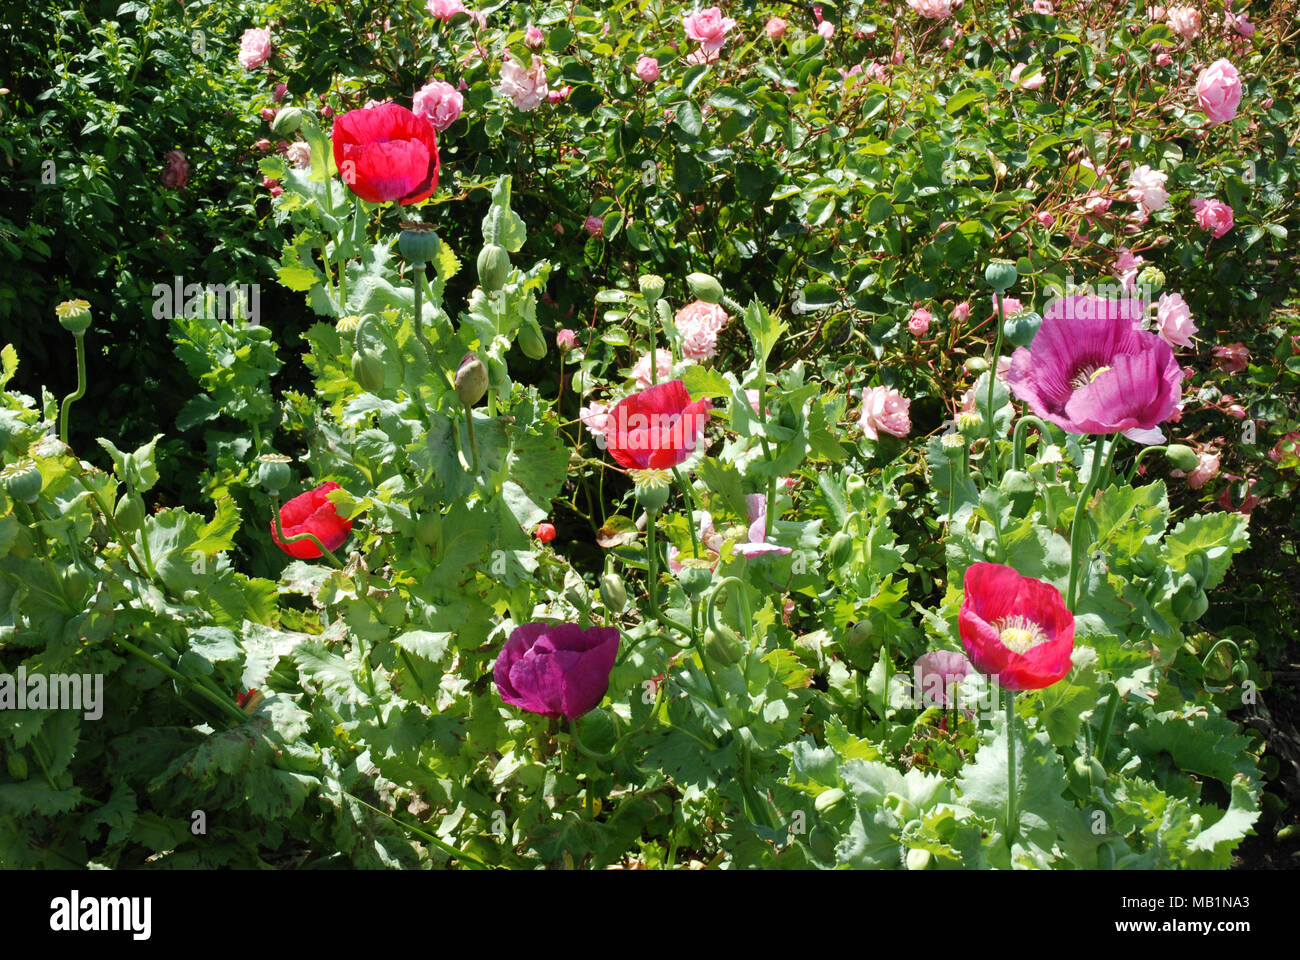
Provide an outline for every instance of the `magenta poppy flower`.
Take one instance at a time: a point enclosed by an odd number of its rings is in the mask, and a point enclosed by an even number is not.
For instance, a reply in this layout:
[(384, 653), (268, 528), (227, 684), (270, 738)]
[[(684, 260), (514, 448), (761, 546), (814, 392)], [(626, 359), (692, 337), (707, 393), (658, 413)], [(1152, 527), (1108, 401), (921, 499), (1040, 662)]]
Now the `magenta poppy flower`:
[(682, 380), (671, 380), (632, 395), (619, 402), (609, 414), (604, 435), (611, 456), (622, 466), (629, 469), (669, 469), (678, 465), (688, 458), (698, 444), (711, 411), (711, 403), (706, 397), (692, 403)]
[(1000, 687), (1014, 691), (1045, 688), (1064, 678), (1071, 669), (1075, 621), (1056, 588), (1040, 580), (1022, 576), (1010, 566), (981, 562), (968, 567), (964, 579), (964, 599), (959, 614), (959, 630), (963, 645), (974, 667), (982, 673), (996, 676)]
[(574, 624), (553, 624), (534, 622), (520, 626), (513, 631), (497, 659), (494, 670), (495, 681), (503, 702), (548, 717), (564, 716), (573, 720), (594, 709), (605, 695), (619, 646), (620, 633), (617, 628), (594, 627), (586, 630)]
[(376, 106), (352, 110), (335, 118), (332, 130), (333, 154), (343, 180), (356, 195), (371, 203), (393, 202), (408, 205), (426, 199), (435, 191), (438, 181), (439, 159), (434, 126), (426, 117), (417, 115), (397, 104), (387, 103)]
[[(281, 528), (285, 537), (289, 538), (306, 533), (312, 534), (331, 552), (339, 548), (347, 540), (352, 528), (352, 522), (339, 516), (334, 505), (326, 496), (332, 491), (339, 489), (339, 484), (330, 481), (293, 498), (284, 504), (280, 512)], [(283, 551), (299, 559), (313, 559), (322, 556), (318, 547), (308, 539), (288, 544), (276, 537), (274, 521), (270, 523), (272, 538)]]
[(1169, 344), (1154, 333), (1140, 329), (1143, 306), (1137, 298), (1119, 300), (1092, 296), (1076, 296), (1060, 299), (1047, 309), (1043, 321), (1029, 348), (1018, 348), (1012, 356), (1007, 381), (1016, 396), (1026, 401), (1034, 414), (1072, 433), (1105, 434), (1120, 432), (1139, 443), (1157, 443), (1165, 438), (1158, 425), (1175, 415), (1181, 398), (1182, 371)]

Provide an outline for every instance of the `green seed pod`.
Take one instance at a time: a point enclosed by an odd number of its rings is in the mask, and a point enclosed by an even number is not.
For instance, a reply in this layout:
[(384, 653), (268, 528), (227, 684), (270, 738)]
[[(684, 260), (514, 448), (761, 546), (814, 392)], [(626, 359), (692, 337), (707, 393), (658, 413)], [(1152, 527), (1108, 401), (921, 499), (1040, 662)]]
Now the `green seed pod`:
[(1012, 514), (1018, 518), (1022, 518), (1027, 515), (1036, 495), (1037, 487), (1032, 477), (1026, 472), (1012, 469), (1007, 471), (1003, 476), (1000, 486), (1001, 491), (1009, 496), (1012, 506)]
[(385, 381), (385, 373), (382, 360), (369, 350), (354, 351), (351, 361), (351, 369), (354, 380), (368, 393), (377, 394), (383, 389)]
[(43, 477), (36, 462), (28, 458), (22, 458), (6, 466), (0, 474), (3, 479), (9, 496), (16, 500), (27, 503), (36, 503), (43, 487)]
[(91, 323), (90, 305), (86, 300), (75, 299), (62, 302), (56, 306), (56, 315), (63, 328), (78, 337), (83, 336)]
[(26, 759), (21, 753), (9, 752), (6, 756), (6, 766), (9, 776), (16, 781), (22, 781), (27, 779), (29, 773)]
[(1249, 668), (1245, 661), (1239, 659), (1234, 663), (1231, 674), (1232, 679), (1238, 684), (1242, 684), (1250, 680), (1250, 675)]
[(531, 359), (539, 360), (545, 357), (547, 352), (546, 342), (536, 324), (525, 321), (521, 326), (517, 335), (517, 341), (523, 353)]
[(987, 370), (989, 366), (987, 359), (979, 356), (972, 356), (966, 360), (964, 366), (967, 372), (971, 374), (978, 374)]
[(279, 454), (272, 453), (260, 455), (257, 459), (259, 480), (269, 493), (275, 494), (290, 483), (292, 479), (292, 474), (289, 466), (290, 458)]
[(145, 506), (141, 496), (132, 492), (123, 495), (116, 504), (114, 511), (114, 519), (124, 532), (132, 532), (138, 530), (144, 522), (145, 516)]
[(606, 609), (615, 614), (620, 613), (626, 607), (627, 599), (626, 589), (622, 578), (614, 573), (607, 573), (601, 577), (599, 584), (599, 592)]
[(653, 303), (659, 300), (662, 296), (665, 284), (664, 278), (656, 275), (647, 274), (639, 276), (639, 288), (642, 295), (648, 303)]
[(838, 567), (848, 562), (852, 553), (853, 542), (851, 536), (843, 531), (839, 531), (831, 539), (827, 551), (827, 557), (833, 567)]
[(712, 582), (712, 572), (707, 568), (687, 563), (683, 568), (678, 577), (679, 582), (688, 597), (697, 598), (708, 589)]
[(704, 649), (710, 659), (722, 665), (731, 665), (738, 662), (745, 652), (745, 646), (742, 640), (735, 632), (725, 625), (721, 625), (717, 630), (711, 629), (706, 631)]
[(931, 854), (929, 850), (918, 848), (914, 848), (907, 851), (905, 864), (908, 870), (924, 870), (929, 864), (931, 858)]
[(1210, 565), (1208, 559), (1202, 551), (1197, 551), (1186, 555), (1185, 562), (1187, 574), (1195, 580), (1198, 587), (1203, 590), (1210, 574)]
[(441, 513), (436, 510), (430, 510), (422, 515), (417, 522), (416, 529), (416, 538), (422, 545), (431, 549), (436, 553), (441, 544), (442, 537), (443, 519)]
[(713, 276), (702, 273), (690, 273), (686, 279), (689, 287), (693, 295), (698, 299), (707, 303), (714, 304), (720, 303), (724, 296), (724, 291), (719, 281)]
[(1196, 453), (1192, 448), (1182, 444), (1169, 444), (1165, 450), (1165, 456), (1176, 468), (1186, 472), (1196, 469), (1199, 463), (1199, 459)]
[(1080, 799), (1090, 796), (1091, 786), (1089, 757), (1079, 755), (1070, 766), (1066, 768), (1067, 782), (1071, 792)]
[(486, 367), (475, 354), (469, 354), (462, 360), (455, 377), (455, 390), (463, 405), (468, 408), (478, 403), (486, 393), (489, 385), (489, 379)]
[(1025, 312), (1012, 317), (1008, 317), (1003, 325), (1004, 335), (1007, 340), (1015, 346), (1029, 348), (1043, 322), (1041, 316), (1034, 312)]
[(440, 240), (431, 225), (417, 223), (403, 224), (406, 228), (399, 234), (398, 248), (403, 259), (412, 264), (421, 264), (435, 259), (440, 246)]
[(634, 488), (635, 496), (639, 505), (649, 513), (656, 513), (662, 509), (667, 500), (670, 488), (666, 485), (641, 484)]
[(1174, 615), (1184, 622), (1193, 622), (1199, 619), (1208, 609), (1208, 598), (1203, 590), (1194, 584), (1185, 584), (1174, 596), (1171, 604)]
[(993, 289), (999, 292), (1005, 291), (1015, 284), (1018, 278), (1018, 271), (1015, 264), (1009, 261), (995, 260), (989, 263), (985, 271), (985, 280)]
[(477, 270), (480, 283), (485, 291), (491, 293), (501, 290), (505, 284), (511, 266), (508, 250), (496, 244), (486, 244), (479, 253), (477, 260)]
[(1088, 758), (1088, 771), (1089, 783), (1094, 787), (1100, 787), (1104, 786), (1108, 776), (1106, 771), (1103, 765), (1097, 757), (1093, 756)]
[(303, 117), (303, 111), (296, 107), (285, 107), (278, 111), (271, 125), (271, 131), (278, 136), (284, 137), (293, 134), (300, 128)]

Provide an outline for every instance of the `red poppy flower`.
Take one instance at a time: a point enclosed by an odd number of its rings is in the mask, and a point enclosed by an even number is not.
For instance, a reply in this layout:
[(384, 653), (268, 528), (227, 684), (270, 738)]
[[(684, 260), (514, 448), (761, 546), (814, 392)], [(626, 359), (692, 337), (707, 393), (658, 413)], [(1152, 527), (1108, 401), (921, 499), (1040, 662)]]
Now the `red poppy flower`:
[(712, 405), (706, 397), (693, 403), (681, 379), (662, 383), (625, 398), (608, 414), (604, 436), (611, 456), (623, 467), (631, 469), (669, 469), (680, 464), (695, 450)]
[(1048, 583), (1021, 575), (1012, 567), (990, 563), (976, 563), (967, 569), (964, 580), (965, 595), (959, 615), (959, 631), (968, 656), (978, 671), (996, 676), (1001, 687), (1010, 690), (1041, 689), (1060, 681), (1071, 669), (1075, 619), (1066, 607), (1059, 591)]
[(551, 523), (540, 523), (535, 530), (535, 536), (538, 541), (545, 544), (554, 540), (556, 536), (556, 528)]
[[(338, 515), (334, 504), (327, 499), (327, 493), (340, 488), (336, 482), (327, 482), (314, 489), (303, 493), (285, 503), (280, 512), (281, 528), (286, 539), (305, 533), (312, 533), (329, 551), (334, 551), (347, 540), (352, 528), (352, 523)], [(314, 559), (322, 555), (318, 547), (308, 539), (287, 545), (276, 536), (274, 521), (271, 525), (272, 536), (278, 546), (290, 555), (300, 559)]]
[(368, 202), (377, 203), (395, 201), (404, 206), (428, 198), (437, 187), (439, 166), (435, 129), (429, 120), (399, 105), (391, 104), (353, 110), (337, 117), (333, 125), (332, 136), (334, 157), (344, 181), (355, 194)]

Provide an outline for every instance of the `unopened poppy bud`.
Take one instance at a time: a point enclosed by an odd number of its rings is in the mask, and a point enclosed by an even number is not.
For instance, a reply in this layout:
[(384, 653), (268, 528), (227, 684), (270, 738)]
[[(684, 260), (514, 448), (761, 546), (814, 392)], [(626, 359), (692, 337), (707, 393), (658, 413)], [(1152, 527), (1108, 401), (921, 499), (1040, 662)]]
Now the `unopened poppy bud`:
[(486, 393), (489, 385), (487, 369), (475, 354), (468, 354), (462, 361), (457, 371), (454, 382), (456, 393), (464, 406), (471, 407), (478, 403)]
[(731, 665), (739, 661), (745, 652), (745, 645), (739, 636), (729, 627), (724, 624), (719, 626), (716, 630), (711, 628), (706, 631), (704, 648), (710, 659), (722, 665)]
[(287, 107), (279, 110), (271, 124), (271, 131), (278, 136), (287, 136), (296, 132), (301, 125), (303, 114), (301, 109), (296, 107)]
[(477, 255), (477, 270), (480, 283), (484, 290), (490, 293), (498, 291), (504, 286), (510, 270), (509, 252), (504, 248), (495, 244), (486, 244)]
[(516, 338), (522, 352), (531, 359), (538, 360), (546, 357), (547, 349), (545, 340), (535, 322), (525, 320), (521, 325)]
[(369, 350), (354, 351), (351, 362), (351, 369), (353, 377), (363, 390), (372, 394), (376, 394), (383, 389), (385, 380), (383, 363), (381, 359)]
[(1165, 457), (1177, 468), (1184, 471), (1192, 471), (1199, 465), (1199, 459), (1194, 449), (1182, 444), (1169, 444), (1165, 450)]
[(601, 597), (606, 609), (615, 614), (619, 613), (625, 608), (627, 601), (626, 589), (621, 577), (613, 573), (609, 573), (602, 576), (599, 588)]
[(687, 283), (693, 295), (699, 300), (712, 304), (719, 304), (724, 296), (724, 291), (719, 281), (711, 275), (700, 273), (692, 273), (687, 276)]
[(431, 549), (436, 553), (441, 544), (442, 537), (443, 521), (441, 513), (435, 509), (425, 512), (416, 523), (416, 538), (422, 545)]
[(145, 518), (145, 508), (142, 498), (137, 493), (127, 493), (120, 498), (114, 510), (114, 518), (124, 532), (132, 532), (139, 529)]
[(707, 567), (692, 565), (684, 565), (678, 579), (687, 597), (698, 598), (711, 586), (713, 578), (712, 573)]
[(839, 531), (831, 538), (827, 552), (827, 557), (832, 566), (839, 567), (850, 559), (852, 548), (852, 538), (843, 531)]

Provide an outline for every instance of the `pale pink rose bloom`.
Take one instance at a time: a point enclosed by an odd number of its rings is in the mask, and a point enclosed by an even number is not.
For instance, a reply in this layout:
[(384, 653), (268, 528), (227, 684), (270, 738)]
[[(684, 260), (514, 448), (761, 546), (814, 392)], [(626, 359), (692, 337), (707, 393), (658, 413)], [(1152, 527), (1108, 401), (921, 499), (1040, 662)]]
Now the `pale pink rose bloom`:
[(568, 98), (572, 91), (572, 85), (566, 85), (557, 90), (549, 90), (547, 97), (549, 103), (553, 105), (559, 103)]
[(603, 218), (595, 215), (591, 215), (583, 222), (583, 228), (593, 237), (603, 237)]
[(1201, 20), (1199, 11), (1194, 8), (1186, 6), (1176, 6), (1168, 9), (1167, 16), (1167, 23), (1172, 30), (1189, 40), (1193, 40), (1199, 35), (1201, 27)]
[(190, 165), (184, 153), (179, 150), (171, 150), (165, 156), (165, 164), (161, 179), (162, 184), (167, 187), (174, 188), (183, 187), (187, 183)]
[(1220, 456), (1216, 451), (1205, 450), (1198, 453), (1198, 464), (1191, 472), (1187, 473), (1186, 478), (1188, 485), (1194, 489), (1199, 489), (1208, 481), (1218, 475), (1220, 471)]
[(718, 334), (726, 325), (729, 316), (721, 306), (698, 300), (681, 308), (675, 315), (674, 322), (683, 339), (682, 352), (687, 358), (700, 361), (712, 358), (716, 351), (716, 342)]
[(1010, 80), (1015, 84), (1027, 90), (1035, 90), (1040, 88), (1045, 82), (1045, 76), (1039, 71), (1032, 74), (1022, 83), (1021, 78), (1024, 72), (1027, 68), (1027, 64), (1023, 63), (1016, 63), (1010, 73)]
[(1213, 198), (1207, 199), (1196, 198), (1189, 202), (1198, 224), (1204, 230), (1211, 231), (1214, 238), (1220, 238), (1234, 226), (1234, 218), (1232, 208), (1218, 200)]
[(1168, 53), (1162, 52), (1156, 56), (1155, 61), (1156, 66), (1163, 67), (1168, 67), (1172, 65), (1173, 61), (1171, 56)]
[(863, 388), (863, 406), (858, 421), (860, 427), (868, 438), (874, 441), (879, 439), (879, 432), (884, 432), (899, 437), (904, 437), (910, 432), (911, 426), (909, 413), (910, 399), (905, 398), (896, 390), (882, 386)]
[(969, 317), (971, 309), (971, 304), (967, 301), (963, 301), (954, 306), (950, 316), (954, 321), (963, 322)]
[(470, 13), (463, 4), (462, 0), (428, 0), (426, 8), (430, 14), (436, 18), (447, 21), (457, 14), (462, 13)]
[(1141, 265), (1145, 262), (1143, 257), (1133, 254), (1128, 248), (1122, 248), (1115, 264), (1115, 275), (1120, 281), (1124, 289), (1130, 289), (1135, 285), (1136, 277), (1141, 268)]
[(1048, 16), (1053, 15), (1055, 11), (1051, 0), (1034, 0), (1032, 8), (1035, 13)]
[(659, 79), (660, 71), (658, 60), (656, 58), (648, 56), (640, 56), (637, 62), (635, 71), (640, 80), (648, 84), (654, 83)]
[(765, 27), (765, 31), (768, 38), (775, 41), (782, 38), (787, 28), (787, 22), (783, 19), (779, 17), (772, 17), (768, 21)]
[(608, 427), (608, 421), (610, 408), (609, 404), (594, 401), (588, 406), (579, 407), (579, 419), (591, 434), (596, 437), (603, 437)]
[[(636, 382), (637, 389), (642, 391), (648, 389), (652, 386), (650, 367), (650, 355), (647, 353), (642, 356), (632, 370), (632, 375)], [(656, 372), (658, 383), (671, 379), (673, 361), (671, 353), (664, 349), (655, 350)]]
[(543, 46), (545, 42), (545, 37), (542, 31), (536, 26), (530, 26), (527, 30), (525, 36), (525, 44), (532, 49), (537, 49)]
[(889, 70), (887, 66), (878, 62), (874, 62), (867, 67), (868, 74), (875, 82), (886, 85), (889, 83)]
[(566, 350), (573, 349), (577, 344), (577, 337), (576, 332), (568, 328), (564, 328), (557, 332), (556, 339), (557, 347), (562, 350)]
[(272, 48), (270, 30), (262, 28), (249, 28), (242, 35), (238, 61), (245, 70), (253, 69), (263, 64), (271, 56)]
[(1192, 347), (1191, 337), (1198, 331), (1191, 316), (1190, 308), (1179, 293), (1167, 293), (1160, 296), (1157, 308), (1158, 334), (1173, 346)]
[(1051, 228), (1055, 222), (1055, 217), (1049, 212), (1044, 211), (1036, 214), (1036, 219), (1040, 226), (1047, 228)]
[(1252, 38), (1257, 30), (1246, 13), (1233, 14), (1225, 9), (1224, 14), (1224, 25), (1226, 30), (1236, 33), (1245, 38)]
[(497, 91), (511, 98), (517, 109), (527, 112), (535, 109), (546, 99), (549, 93), (544, 65), (539, 58), (533, 58), (531, 69), (526, 69), (513, 59), (509, 59), (504, 62), (501, 69), (501, 83)]
[(1242, 87), (1238, 71), (1227, 59), (1219, 59), (1201, 71), (1198, 76), (1196, 88), (1199, 105), (1208, 118), (1210, 127), (1232, 120), (1235, 116), (1242, 97)]
[(754, 412), (756, 416), (761, 416), (759, 405), (760, 395), (758, 389), (745, 389), (746, 398)]
[(693, 65), (701, 65), (715, 62), (720, 59), (720, 50), (715, 50), (709, 51), (703, 47), (699, 47), (686, 56), (686, 63)]
[(1247, 368), (1250, 355), (1249, 350), (1240, 342), (1225, 346), (1217, 346), (1213, 348), (1213, 353), (1216, 367), (1226, 373), (1237, 373)]
[(897, 48), (891, 56), (891, 63), (896, 66), (904, 63), (906, 59), (906, 52), (901, 48)]
[(413, 100), (413, 112), (428, 119), (437, 131), (443, 132), (460, 117), (463, 107), (463, 95), (450, 84), (443, 81), (435, 80), (428, 83), (415, 93)]
[(952, 15), (953, 11), (961, 6), (962, 0), (917, 0), (907, 0), (908, 6), (920, 16), (932, 19), (942, 19)]
[(1133, 202), (1141, 204), (1147, 211), (1156, 211), (1162, 209), (1167, 203), (1169, 195), (1165, 188), (1167, 174), (1153, 169), (1144, 163), (1132, 171), (1129, 178), (1129, 199)]
[(748, 530), (748, 543), (738, 543), (733, 548), (733, 552), (739, 555), (748, 557), (766, 554), (790, 554), (791, 548), (779, 546), (765, 540), (767, 505), (766, 496), (760, 493), (746, 495), (747, 514), (750, 524)]
[(1004, 296), (1002, 299), (1003, 306), (1006, 316), (1009, 317), (1019, 314), (1024, 309), (1022, 301), (1017, 298)]
[(835, 30), (834, 24), (829, 21), (822, 21), (817, 27), (817, 33), (824, 39), (829, 40), (834, 36)]
[(289, 145), (286, 151), (286, 157), (295, 168), (302, 169), (308, 169), (311, 164), (311, 153), (309, 144), (304, 141), (298, 141)]
[(726, 43), (726, 35), (736, 24), (735, 19), (723, 17), (719, 8), (715, 6), (683, 16), (683, 25), (687, 37), (700, 44), (701, 49), (710, 53), (718, 51)]
[(919, 338), (928, 332), (932, 320), (932, 316), (929, 311), (924, 308), (919, 308), (914, 311), (909, 320), (908, 325), (909, 332), (915, 337)]
[(272, 145), (269, 139), (262, 138), (254, 143), (254, 148), (263, 152), (270, 150)]
[(1166, 8), (1162, 5), (1153, 5), (1149, 8), (1149, 12), (1151, 20), (1156, 21), (1164, 20), (1166, 16)]

